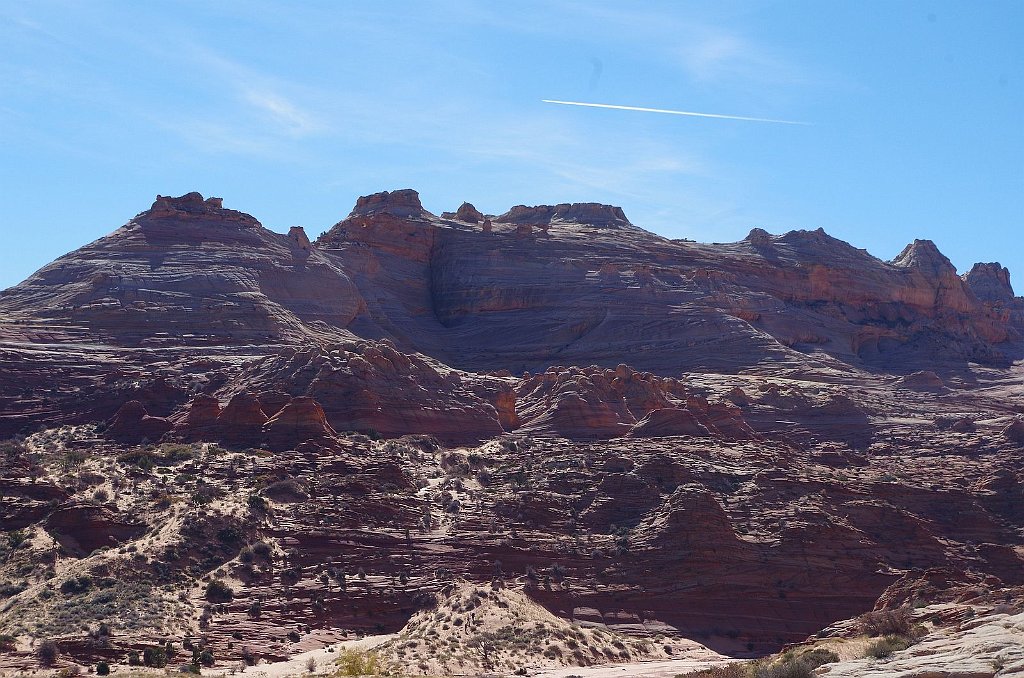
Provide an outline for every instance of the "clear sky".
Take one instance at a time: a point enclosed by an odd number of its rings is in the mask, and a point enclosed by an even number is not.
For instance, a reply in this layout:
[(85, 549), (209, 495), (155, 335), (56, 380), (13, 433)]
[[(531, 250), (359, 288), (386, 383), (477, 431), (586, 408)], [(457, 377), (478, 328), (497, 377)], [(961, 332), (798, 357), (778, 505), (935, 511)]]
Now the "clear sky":
[[(274, 231), (302, 224), (313, 237), (346, 215), (360, 194), (406, 187), (416, 188), (430, 211), (454, 210), (464, 199), (493, 214), (518, 204), (594, 201), (621, 205), (633, 222), (663, 235), (715, 242), (738, 240), (754, 225), (775, 232), (819, 228), (889, 260), (914, 238), (931, 238), (963, 272), (975, 261), (999, 261), (1011, 268), (1019, 294), (1024, 286), (1024, 2), (802, 2), (467, 2), (210, 2), (1, 0), (0, 10), (0, 289), (14, 284), (54, 258), (117, 228), (161, 194), (201, 193), (223, 197), (226, 206), (251, 213)], [(799, 126), (545, 104), (543, 98), (810, 122)]]

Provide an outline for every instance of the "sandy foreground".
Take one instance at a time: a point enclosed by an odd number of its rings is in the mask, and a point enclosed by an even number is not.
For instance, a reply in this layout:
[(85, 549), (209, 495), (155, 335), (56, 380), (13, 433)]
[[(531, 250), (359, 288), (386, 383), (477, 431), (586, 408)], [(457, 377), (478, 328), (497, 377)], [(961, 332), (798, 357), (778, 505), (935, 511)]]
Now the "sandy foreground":
[[(334, 662), (338, 656), (338, 652), (344, 649), (370, 650), (396, 637), (397, 634), (382, 634), (380, 635), (367, 636), (357, 640), (343, 641), (318, 649), (300, 653), (284, 661), (263, 664), (247, 667), (242, 671), (238, 671), (235, 675), (243, 675), (253, 678), (285, 678), (289, 676), (298, 676), (310, 673), (305, 666), (311, 657), (317, 662), (316, 673), (330, 673), (335, 669)], [(334, 652), (328, 650), (333, 648)]]
[(627, 677), (658, 678), (673, 678), (680, 673), (708, 668), (730, 662), (726, 657), (718, 660), (681, 659), (626, 663), (622, 664), (609, 664), (586, 667), (565, 667), (540, 671), (530, 675), (542, 678), (566, 678), (570, 676), (579, 676), (583, 678), (604, 678)]
[[(565, 678), (578, 675), (582, 678), (613, 678), (622, 677), (671, 678), (683, 672), (701, 669), (733, 661), (726, 657), (711, 658), (692, 658), (599, 665), (587, 667), (570, 666), (540, 670), (529, 674), (538, 678)], [(298, 654), (285, 661), (250, 666), (236, 674), (256, 678), (286, 678), (308, 674), (306, 667), (307, 661), (312, 657), (317, 663), (316, 673), (332, 672), (339, 651), (344, 649), (371, 650), (394, 638), (398, 634), (382, 634), (362, 638), (358, 640), (344, 641), (322, 648)], [(334, 652), (327, 651), (329, 646)]]

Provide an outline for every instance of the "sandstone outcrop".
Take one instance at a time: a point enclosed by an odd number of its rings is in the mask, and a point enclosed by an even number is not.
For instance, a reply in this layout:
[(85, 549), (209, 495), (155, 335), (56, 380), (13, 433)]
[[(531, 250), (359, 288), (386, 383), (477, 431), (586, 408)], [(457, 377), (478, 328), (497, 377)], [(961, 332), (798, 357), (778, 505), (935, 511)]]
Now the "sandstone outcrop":
[(475, 224), (486, 222), (486, 216), (482, 213), (473, 205), (464, 201), (455, 213), (445, 212), (440, 216), (445, 219), (454, 219), (458, 221)]
[(77, 557), (85, 556), (100, 548), (115, 546), (138, 537), (145, 532), (145, 526), (121, 520), (116, 513), (105, 507), (68, 504), (49, 513), (42, 525), (68, 553)]
[(1010, 271), (998, 263), (976, 263), (970, 271), (962, 277), (975, 295), (984, 302), (993, 304), (1010, 303), (1014, 300), (1014, 294), (1010, 279)]
[(552, 225), (559, 223), (573, 223), (605, 228), (613, 228), (631, 225), (620, 207), (595, 203), (566, 203), (555, 205), (544, 205), (529, 207), (522, 205), (513, 207), (507, 212), (495, 218), (494, 221), (519, 225), (533, 225), (537, 226)]
[(264, 435), (268, 445), (273, 449), (287, 449), (307, 440), (333, 436), (335, 433), (328, 423), (323, 409), (314, 399), (307, 397), (297, 397), (292, 399), (264, 425)]
[(256, 446), (262, 441), (263, 427), (269, 419), (262, 409), (258, 398), (250, 392), (242, 391), (233, 396), (217, 418), (216, 426), (220, 440), (234, 446)]

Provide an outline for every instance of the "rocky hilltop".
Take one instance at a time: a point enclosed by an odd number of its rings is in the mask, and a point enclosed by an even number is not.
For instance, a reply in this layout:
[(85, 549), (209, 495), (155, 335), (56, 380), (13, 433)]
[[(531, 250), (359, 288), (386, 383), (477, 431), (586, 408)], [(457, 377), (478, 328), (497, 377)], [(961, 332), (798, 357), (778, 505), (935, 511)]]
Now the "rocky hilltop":
[[(534, 636), (547, 664), (588, 664), (626, 655), (664, 657), (676, 646), (741, 656), (762, 655), (863, 613), (978, 599), (1015, 601), (1024, 580), (1024, 370), (1024, 306), (999, 263), (981, 263), (962, 276), (932, 242), (918, 239), (888, 263), (818, 230), (773, 235), (757, 228), (737, 243), (706, 244), (662, 238), (631, 223), (620, 208), (592, 203), (513, 207), (501, 215), (484, 214), (468, 202), (438, 217), (424, 209), (415, 190), (362, 196), (349, 215), (312, 240), (301, 226), (279, 235), (213, 197), (162, 197), (115, 232), (62, 257), (0, 297), (0, 516), (0, 637), (11, 636), (0, 669), (34, 666), (32, 637), (52, 637), (66, 657), (122, 661), (132, 651), (187, 639), (209, 649), (215, 663), (286, 658), (357, 633), (403, 631), (422, 646), (387, 646), (406, 672), (458, 671), (445, 663), (458, 654), (478, 670), (513, 671), (516, 653), (472, 654), (502, 629), (501, 614), (484, 629), (467, 613), (460, 652), (435, 648), (426, 630), (454, 603), (536, 605), (552, 631)], [(573, 649), (574, 623), (604, 631), (577, 638), (610, 646)]]

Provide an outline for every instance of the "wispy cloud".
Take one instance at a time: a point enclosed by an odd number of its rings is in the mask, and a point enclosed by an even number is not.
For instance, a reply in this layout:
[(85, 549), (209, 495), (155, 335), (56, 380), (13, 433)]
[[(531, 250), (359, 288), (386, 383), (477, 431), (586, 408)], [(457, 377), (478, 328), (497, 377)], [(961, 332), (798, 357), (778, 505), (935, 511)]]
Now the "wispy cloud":
[(678, 58), (686, 73), (696, 82), (708, 84), (748, 84), (752, 83), (777, 85), (782, 84), (793, 85), (804, 84), (813, 79), (807, 71), (806, 66), (772, 48), (748, 38), (738, 33), (709, 27), (694, 30), (692, 37), (677, 50)]
[(794, 125), (810, 125), (810, 123), (794, 121), (731, 115), (695, 112), (676, 110), (594, 103), (553, 100), (543, 99), (543, 103), (607, 109), (665, 114), (706, 118), (723, 119), (743, 121), (771, 123)]
[(327, 127), (310, 107), (297, 103), (294, 96), (286, 93), (286, 89), (299, 89), (294, 86), (233, 60), (206, 47), (194, 45), (185, 52), (188, 59), (201, 66), (205, 71), (213, 74), (218, 84), (227, 83), (237, 102), (247, 107), (249, 112), (259, 120), (250, 121), (255, 124), (261, 122), (271, 125), (262, 131), (297, 138), (309, 136), (327, 131)]
[(323, 125), (316, 120), (314, 115), (307, 111), (300, 109), (296, 104), (279, 94), (268, 90), (251, 88), (244, 92), (244, 100), (268, 116), (270, 120), (286, 133), (292, 136), (299, 137), (307, 136), (316, 133), (325, 129)]

